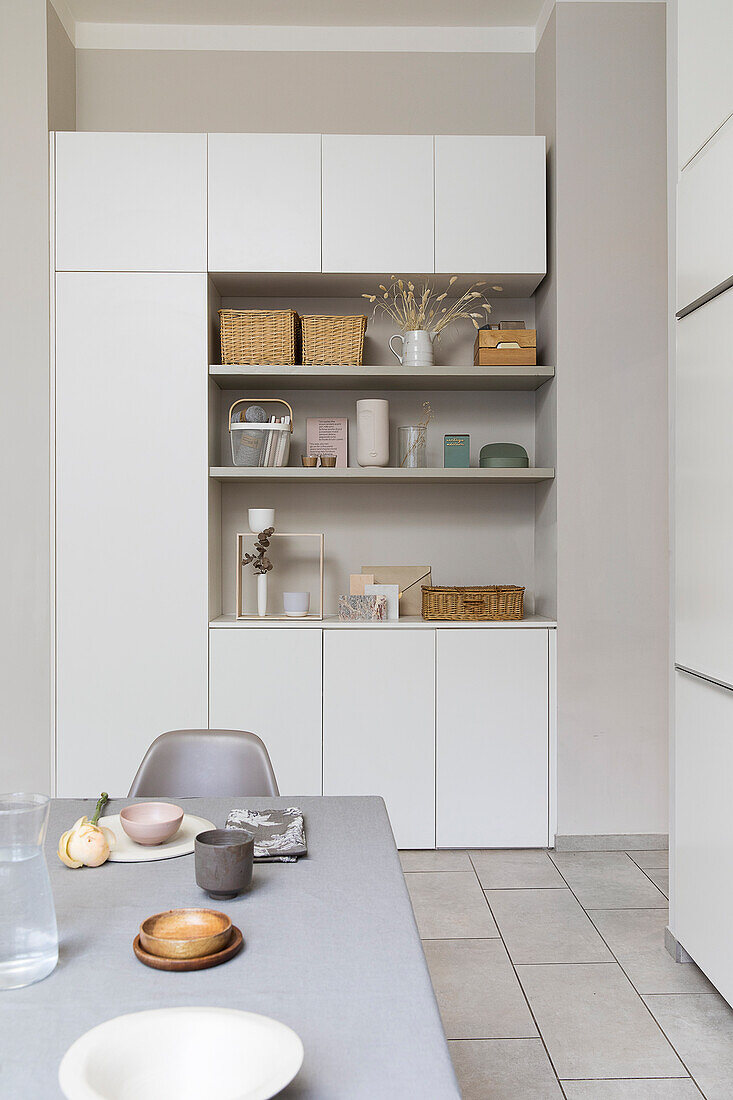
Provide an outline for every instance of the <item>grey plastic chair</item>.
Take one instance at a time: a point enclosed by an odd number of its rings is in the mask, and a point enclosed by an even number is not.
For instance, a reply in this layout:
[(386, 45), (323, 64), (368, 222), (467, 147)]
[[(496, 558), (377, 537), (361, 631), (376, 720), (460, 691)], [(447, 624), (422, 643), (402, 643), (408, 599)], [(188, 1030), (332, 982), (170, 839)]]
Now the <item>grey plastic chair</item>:
[(128, 797), (278, 796), (279, 790), (268, 752), (262, 740), (251, 732), (231, 730), (177, 730), (163, 733), (148, 748), (130, 788)]

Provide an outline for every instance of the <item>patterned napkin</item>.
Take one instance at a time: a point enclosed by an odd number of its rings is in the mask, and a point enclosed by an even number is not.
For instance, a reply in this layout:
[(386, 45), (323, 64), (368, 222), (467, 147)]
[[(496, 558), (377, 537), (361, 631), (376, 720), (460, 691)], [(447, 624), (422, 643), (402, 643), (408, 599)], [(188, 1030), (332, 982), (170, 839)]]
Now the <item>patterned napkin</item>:
[(288, 808), (281, 810), (264, 810), (234, 809), (230, 811), (226, 823), (226, 829), (242, 829), (254, 837), (254, 858), (259, 861), (278, 862), (295, 862), (299, 856), (307, 854), (307, 849), (303, 815), (299, 808)]

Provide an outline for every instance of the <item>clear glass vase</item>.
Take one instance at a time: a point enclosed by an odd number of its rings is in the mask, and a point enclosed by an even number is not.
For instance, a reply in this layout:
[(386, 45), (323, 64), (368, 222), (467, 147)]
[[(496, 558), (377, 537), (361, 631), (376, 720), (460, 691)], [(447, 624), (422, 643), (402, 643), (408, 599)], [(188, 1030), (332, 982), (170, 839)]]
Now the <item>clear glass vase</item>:
[(427, 468), (427, 425), (414, 425), (412, 426), (402, 426), (398, 428), (398, 444), (399, 464), (401, 468)]
[(58, 961), (58, 937), (55, 911), (48, 870), (43, 849), (49, 817), (50, 799), (42, 794), (0, 794), (0, 990), (20, 988), (41, 980), (52, 972)]

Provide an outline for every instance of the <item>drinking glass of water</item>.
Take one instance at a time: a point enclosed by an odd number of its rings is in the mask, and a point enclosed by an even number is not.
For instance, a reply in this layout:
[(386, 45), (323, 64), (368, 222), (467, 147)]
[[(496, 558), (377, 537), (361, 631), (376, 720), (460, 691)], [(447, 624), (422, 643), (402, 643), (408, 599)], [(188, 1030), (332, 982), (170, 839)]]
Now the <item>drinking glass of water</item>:
[(42, 794), (0, 794), (0, 932), (0, 991), (27, 986), (48, 976), (56, 966), (58, 958), (58, 939), (55, 911), (48, 872), (43, 849), (50, 809), (50, 799)]

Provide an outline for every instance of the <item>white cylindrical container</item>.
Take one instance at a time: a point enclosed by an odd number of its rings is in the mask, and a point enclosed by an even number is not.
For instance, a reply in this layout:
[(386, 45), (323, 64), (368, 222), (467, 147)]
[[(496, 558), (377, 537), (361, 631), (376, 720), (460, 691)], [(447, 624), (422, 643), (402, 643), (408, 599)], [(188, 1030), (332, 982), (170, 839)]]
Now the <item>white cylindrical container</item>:
[(310, 596), (309, 592), (298, 591), (296, 592), (283, 592), (283, 598), (284, 612), (289, 617), (305, 617), (309, 614)]
[(271, 508), (248, 508), (248, 519), (250, 530), (253, 534), (258, 534), (270, 527), (274, 527), (275, 523), (275, 509)]
[(357, 414), (357, 461), (361, 467), (383, 467), (389, 464), (389, 401), (381, 399), (364, 399), (356, 402)]

